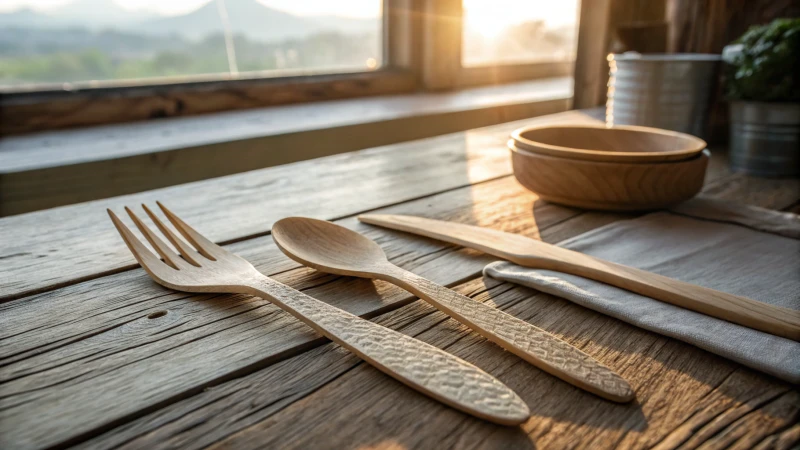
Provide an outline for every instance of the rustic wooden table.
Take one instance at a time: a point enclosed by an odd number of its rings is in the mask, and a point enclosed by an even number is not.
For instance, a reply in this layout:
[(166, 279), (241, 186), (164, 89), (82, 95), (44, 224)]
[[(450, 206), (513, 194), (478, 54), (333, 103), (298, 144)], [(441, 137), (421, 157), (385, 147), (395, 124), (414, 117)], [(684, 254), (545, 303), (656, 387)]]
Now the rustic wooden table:
[[(88, 447), (385, 448), (650, 448), (793, 447), (800, 441), (800, 392), (792, 386), (676, 340), (648, 332), (543, 293), (481, 277), (481, 270), (493, 257), (430, 240), (359, 224), (354, 215), (367, 211), (413, 214), (494, 228), (556, 242), (632, 215), (589, 212), (540, 202), (511, 177), (506, 136), (521, 123), (509, 124), (272, 168), (180, 186), (0, 219), (0, 440), (1, 448)], [(534, 416), (522, 427), (501, 427), (469, 417), (421, 395), (377, 371), (264, 300), (240, 295), (194, 295), (171, 291), (154, 283), (136, 264), (106, 216), (106, 206), (116, 210), (160, 199), (203, 233), (250, 260), (262, 272), (318, 298), (443, 348), (485, 369), (516, 390), (530, 406)], [(270, 225), (289, 214), (330, 219), (375, 238), (396, 264), (502, 309), (566, 339), (621, 373), (637, 390), (637, 403), (617, 405), (579, 390), (527, 364), (397, 288), (385, 283), (325, 275), (300, 266), (281, 254), (269, 236)], [(724, 152), (714, 152), (704, 195), (769, 208), (798, 210), (799, 182), (758, 179), (729, 173)], [(570, 112), (524, 122), (596, 122), (586, 113)]]

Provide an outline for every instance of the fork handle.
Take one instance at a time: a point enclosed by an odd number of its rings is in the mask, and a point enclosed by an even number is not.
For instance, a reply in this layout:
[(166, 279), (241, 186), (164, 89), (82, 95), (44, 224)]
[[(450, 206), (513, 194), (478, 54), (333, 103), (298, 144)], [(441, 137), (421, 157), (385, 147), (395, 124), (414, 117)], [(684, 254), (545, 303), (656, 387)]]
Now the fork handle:
[(460, 322), (465, 324), (483, 336), (541, 369), (569, 383), (607, 399), (618, 402), (629, 402), (636, 396), (627, 381), (610, 369), (572, 345), (545, 331), (487, 304), (476, 301), (400, 268), (393, 266), (388, 280), (413, 293)]
[(309, 296), (267, 277), (254, 280), (248, 287), (251, 294), (269, 300), (341, 346), (349, 350), (388, 375), (409, 386), (450, 406), (472, 415), (503, 425), (516, 425), (524, 422), (531, 416), (528, 407), (517, 394), (494, 377), (465, 361), (424, 342), (361, 318)]

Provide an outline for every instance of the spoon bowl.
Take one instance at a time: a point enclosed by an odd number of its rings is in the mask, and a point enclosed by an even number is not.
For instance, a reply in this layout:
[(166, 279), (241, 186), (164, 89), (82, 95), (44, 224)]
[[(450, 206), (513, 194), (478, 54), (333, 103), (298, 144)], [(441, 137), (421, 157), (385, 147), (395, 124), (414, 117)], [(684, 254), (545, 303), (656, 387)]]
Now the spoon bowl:
[(377, 243), (359, 233), (327, 221), (301, 217), (289, 217), (280, 220), (273, 225), (272, 230), (273, 239), (281, 251), (294, 260), (306, 266), (322, 271), (339, 275), (362, 277), (376, 275), (375, 270), (389, 266), (386, 254)]

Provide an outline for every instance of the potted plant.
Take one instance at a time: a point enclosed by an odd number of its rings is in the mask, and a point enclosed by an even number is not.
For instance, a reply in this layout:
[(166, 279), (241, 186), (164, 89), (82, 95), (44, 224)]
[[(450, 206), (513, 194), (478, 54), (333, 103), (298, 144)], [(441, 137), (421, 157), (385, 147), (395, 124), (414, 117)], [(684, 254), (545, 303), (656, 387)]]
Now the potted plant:
[(777, 19), (767, 25), (751, 27), (746, 33), (723, 50), (723, 59), (726, 64), (725, 81), (727, 96), (730, 101), (731, 166), (735, 170), (759, 176), (800, 176), (800, 61), (800, 18), (788, 19)]

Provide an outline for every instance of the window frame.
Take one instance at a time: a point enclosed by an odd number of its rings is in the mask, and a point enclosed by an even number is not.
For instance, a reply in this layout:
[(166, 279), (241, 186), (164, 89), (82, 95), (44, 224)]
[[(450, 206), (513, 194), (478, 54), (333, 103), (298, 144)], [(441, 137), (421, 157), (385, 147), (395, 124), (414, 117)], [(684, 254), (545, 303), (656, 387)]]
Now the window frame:
[(134, 80), (121, 87), (117, 81), (69, 85), (69, 89), (33, 90), (21, 89), (0, 94), (0, 136), (48, 130), (192, 115), (295, 103), (414, 92), (420, 90), (445, 90), (542, 78), (572, 75), (574, 64), (566, 62), (462, 67), (461, 60), (463, 7), (461, 0), (383, 0), (383, 65), (376, 70), (344, 73), (285, 72), (262, 77), (258, 74), (198, 76), (189, 81), (175, 82), (169, 79)]
[(463, 24), (463, 0), (424, 0), (424, 16), (428, 18), (425, 24), (423, 47), (423, 74), (424, 86), (428, 89), (455, 89), (480, 85), (499, 84), (541, 78), (571, 76), (574, 70), (574, 62), (544, 62), (485, 65), (466, 67), (462, 66)]

